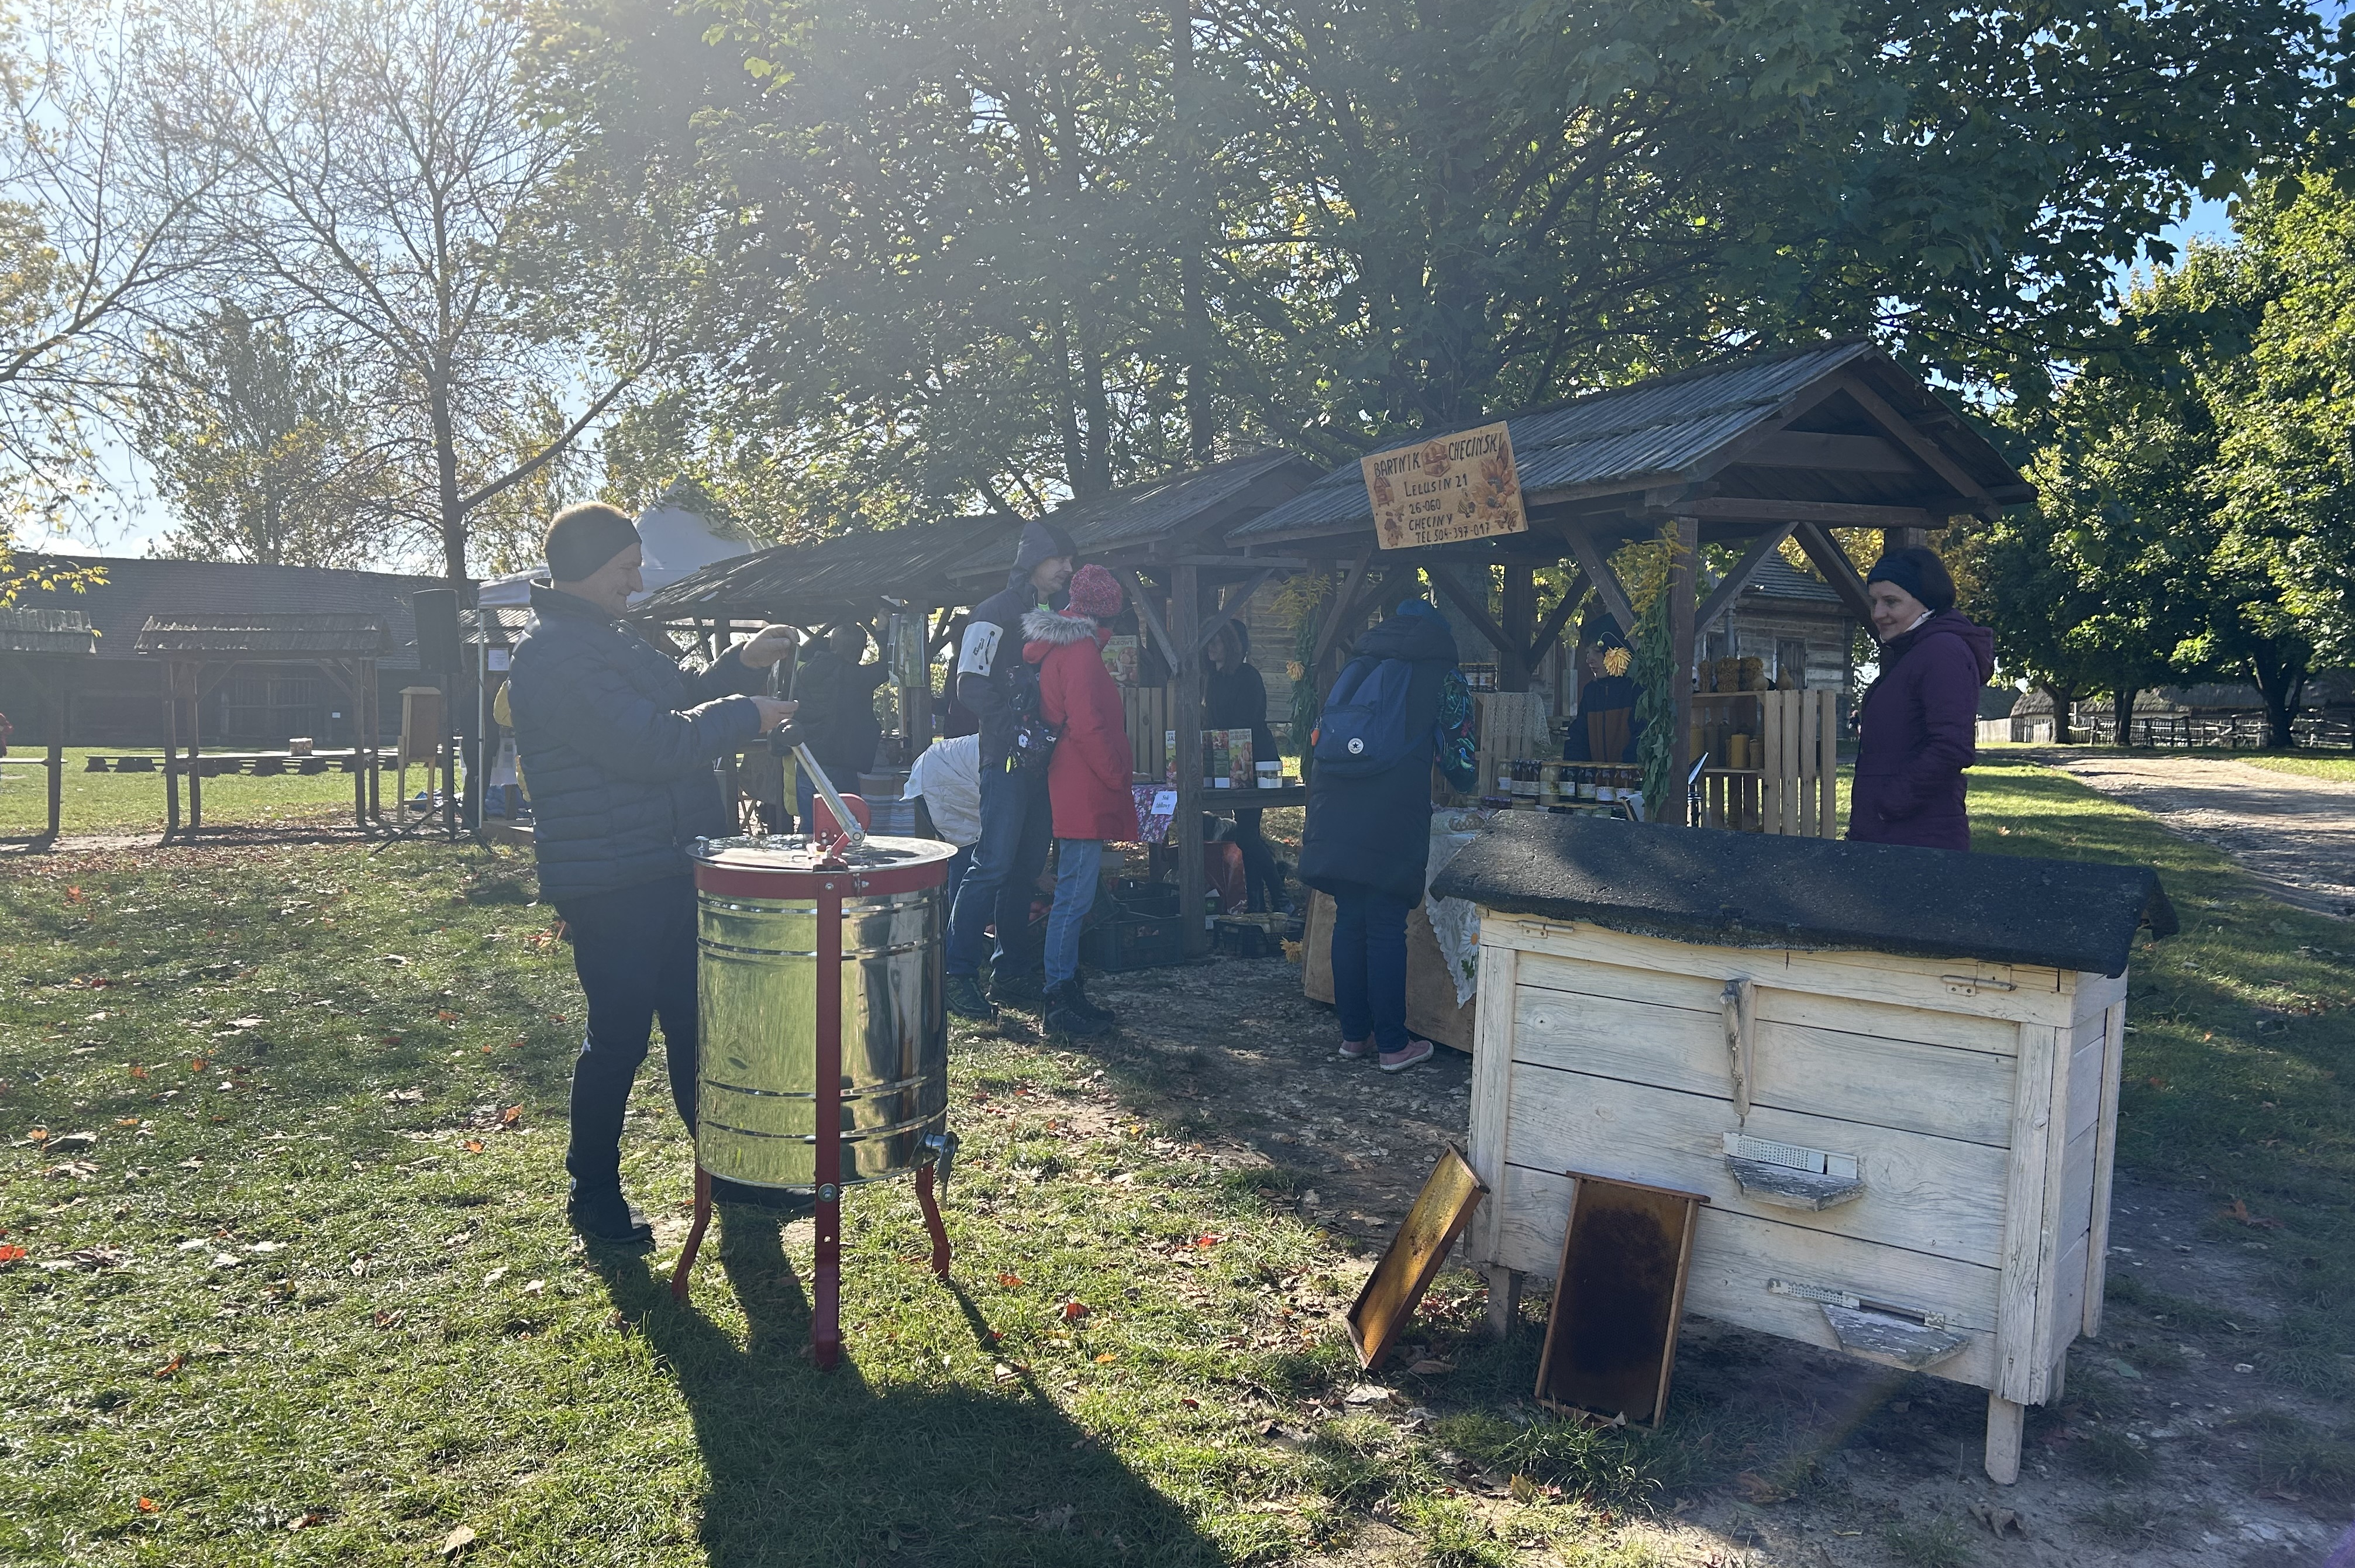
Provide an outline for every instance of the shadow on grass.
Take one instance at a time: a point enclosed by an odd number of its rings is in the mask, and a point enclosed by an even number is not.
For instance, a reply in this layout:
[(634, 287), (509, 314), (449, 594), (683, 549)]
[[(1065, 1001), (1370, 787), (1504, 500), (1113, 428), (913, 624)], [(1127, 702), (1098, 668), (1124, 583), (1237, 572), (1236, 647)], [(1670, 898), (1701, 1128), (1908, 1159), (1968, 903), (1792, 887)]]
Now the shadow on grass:
[[(757, 1221), (725, 1236), (721, 1263), (749, 1326), (742, 1345), (696, 1308), (672, 1301), (666, 1277), (640, 1257), (608, 1255), (597, 1261), (616, 1307), (667, 1364), (688, 1407), (709, 1477), (701, 1509), (700, 1542), (715, 1568), (775, 1564), (1023, 1564), (1027, 1568), (1096, 1568), (1102, 1564), (1210, 1565), (1220, 1552), (1169, 1500), (1071, 1421), (1024, 1371), (992, 1393), (943, 1382), (876, 1386), (861, 1374), (855, 1336), (841, 1368), (820, 1372), (805, 1358), (810, 1308), (773, 1221)], [(993, 1348), (985, 1321), (957, 1293), (982, 1354)]]

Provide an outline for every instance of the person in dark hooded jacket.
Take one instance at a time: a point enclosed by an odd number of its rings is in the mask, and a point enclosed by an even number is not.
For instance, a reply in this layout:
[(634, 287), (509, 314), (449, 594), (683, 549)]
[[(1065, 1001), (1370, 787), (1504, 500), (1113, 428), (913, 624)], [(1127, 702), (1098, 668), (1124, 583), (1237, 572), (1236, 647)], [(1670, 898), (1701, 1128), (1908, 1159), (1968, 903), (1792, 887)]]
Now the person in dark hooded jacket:
[(1885, 552), (1867, 577), (1874, 632), (1881, 644), (1881, 672), (1860, 704), (1860, 739), (1851, 794), (1849, 839), (1963, 850), (1970, 848), (1964, 771), (1974, 763), (1978, 694), (1994, 669), (1992, 633), (1953, 610), (1956, 591), (1937, 555), (1923, 547), (1903, 547)]
[[(520, 763), (531, 788), (537, 824), (534, 847), (541, 895), (562, 917), (588, 1009), (584, 1039), (573, 1066), (570, 1115), (570, 1220), (591, 1241), (630, 1244), (652, 1238), (648, 1221), (625, 1201), (619, 1181), (619, 1141), (629, 1095), (658, 1017), (665, 1035), (673, 1100), (690, 1130), (694, 1127), (698, 1015), (696, 889), (687, 850), (696, 838), (730, 833), (733, 818), (712, 766), (794, 716), (795, 706), (752, 694), (799, 638), (790, 627), (771, 626), (693, 675), (621, 618), (630, 595), (641, 590), (642, 543), (628, 516), (594, 502), (565, 509), (552, 521), (544, 541), (553, 583), (530, 590), (531, 616), (513, 652), (507, 694)], [(714, 1194), (734, 1203), (759, 1196), (718, 1183)]]
[(1348, 777), (1312, 765), (1299, 871), (1302, 881), (1333, 897), (1336, 907), (1331, 961), (1343, 1058), (1357, 1061), (1377, 1053), (1384, 1072), (1399, 1072), (1430, 1059), (1433, 1042), (1411, 1036), (1405, 1022), (1405, 929), (1408, 914), (1424, 897), (1430, 833), (1431, 776), (1435, 761), (1458, 788), (1469, 787), (1477, 773), (1469, 747), (1470, 707), (1453, 635), (1433, 604), (1417, 598), (1359, 638), (1352, 665), (1399, 659), (1410, 664), (1404, 731), (1413, 741), (1405, 757), (1376, 774)]
[[(816, 762), (841, 793), (857, 793), (861, 773), (873, 767), (882, 731), (873, 708), (873, 693), (890, 674), (888, 662), (861, 663), (870, 638), (865, 626), (853, 623), (836, 626), (823, 643), (805, 650), (792, 692), (799, 706), (794, 723)], [(796, 810), (804, 826), (810, 820), (815, 794), (815, 779), (803, 772), (797, 776)]]
[(1023, 616), (1064, 591), (1073, 573), (1075, 549), (1068, 533), (1034, 519), (1025, 524), (1006, 589), (973, 608), (962, 642), (954, 679), (958, 700), (979, 720), (982, 833), (952, 912), (945, 955), (945, 1006), (957, 1016), (984, 1021), (996, 1018), (996, 1008), (981, 986), (979, 967), (989, 952), (988, 927), (996, 926), (993, 972), (998, 997), (1009, 1000), (1016, 970), (1028, 967), (1025, 949), (1031, 898), (1045, 865), (1053, 826), (1045, 770), (1017, 766), (1010, 754), (1019, 719), (1012, 705), (1015, 677), (1024, 660)]

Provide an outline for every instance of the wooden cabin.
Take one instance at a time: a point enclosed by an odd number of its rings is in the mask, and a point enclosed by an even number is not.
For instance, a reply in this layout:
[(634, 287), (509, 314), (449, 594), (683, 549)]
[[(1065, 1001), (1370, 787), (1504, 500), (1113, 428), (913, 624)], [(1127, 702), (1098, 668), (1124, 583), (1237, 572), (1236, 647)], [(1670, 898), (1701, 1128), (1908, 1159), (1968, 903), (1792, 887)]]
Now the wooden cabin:
[(1433, 890), (1480, 907), (1479, 1008), (1468, 1155), (1491, 1195), (1471, 1232), (1474, 1260), (1490, 1272), (1493, 1321), (1506, 1325), (1523, 1279), (1550, 1277), (1561, 1256), (1576, 1173), (1702, 1195), (1684, 1307), (1709, 1318), (1989, 1391), (1986, 1468), (1998, 1483), (2016, 1479), (2023, 1408), (2058, 1396), (2072, 1341), (2100, 1331), (2129, 952), (2139, 929), (2169, 935), (2177, 923), (2151, 869), (1516, 813), (1455, 857)]

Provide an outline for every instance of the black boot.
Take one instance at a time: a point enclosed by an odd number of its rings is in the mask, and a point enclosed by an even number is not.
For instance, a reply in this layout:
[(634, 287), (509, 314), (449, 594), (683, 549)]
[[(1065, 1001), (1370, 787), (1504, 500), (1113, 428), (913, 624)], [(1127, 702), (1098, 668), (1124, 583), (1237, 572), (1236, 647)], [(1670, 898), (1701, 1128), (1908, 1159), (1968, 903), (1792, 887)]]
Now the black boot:
[(1047, 1033), (1094, 1038), (1110, 1032), (1113, 1025), (1107, 1017), (1080, 1010), (1085, 998), (1076, 996), (1076, 983), (1068, 981), (1048, 988), (1046, 992), (1043, 1022)]
[(570, 1223), (586, 1241), (610, 1246), (637, 1246), (652, 1242), (653, 1229), (644, 1213), (627, 1202), (617, 1187), (588, 1192), (575, 1192), (568, 1201), (567, 1213)]
[(977, 976), (948, 976), (944, 989), (944, 1001), (947, 1011), (956, 1017), (976, 1022), (996, 1022), (998, 1011), (983, 990)]
[(1117, 1015), (1095, 1002), (1085, 993), (1082, 975), (1075, 973), (1064, 988), (1067, 1007), (1082, 1015), (1095, 1019), (1108, 1027), (1117, 1024)]
[(1043, 977), (1038, 971), (1009, 969), (993, 977), (993, 987), (999, 1004), (1030, 1010), (1042, 1007), (1046, 997)]

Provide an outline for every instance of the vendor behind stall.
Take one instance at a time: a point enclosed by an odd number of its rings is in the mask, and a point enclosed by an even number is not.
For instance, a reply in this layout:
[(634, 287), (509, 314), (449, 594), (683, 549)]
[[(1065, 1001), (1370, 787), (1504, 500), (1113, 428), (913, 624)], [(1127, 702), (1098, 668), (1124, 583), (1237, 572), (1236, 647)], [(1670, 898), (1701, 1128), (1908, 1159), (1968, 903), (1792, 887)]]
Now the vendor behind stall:
[(1359, 639), (1354, 658), (1337, 679), (1311, 741), (1314, 755), (1300, 867), (1302, 880), (1333, 898), (1336, 909), (1331, 961), (1342, 1058), (1355, 1061), (1376, 1055), (1383, 1072), (1398, 1072), (1431, 1059), (1433, 1042), (1410, 1035), (1405, 1021), (1406, 920), (1424, 894), (1430, 840), (1431, 784), (1434, 763), (1457, 788), (1468, 788), (1477, 775), (1472, 707), (1452, 635), (1434, 605), (1415, 598)]
[[(794, 695), (800, 706), (794, 721), (812, 754), (841, 793), (857, 793), (860, 773), (873, 767), (882, 729), (874, 713), (873, 694), (890, 673), (887, 663), (861, 664), (870, 638), (866, 627), (854, 623), (836, 626), (824, 641), (805, 652), (794, 679)], [(805, 770), (799, 770), (795, 805), (801, 823), (807, 827), (816, 793), (815, 779)]]
[(1639, 690), (1630, 673), (1632, 648), (1615, 625), (1589, 626), (1582, 639), (1582, 651), (1590, 677), (1581, 688), (1576, 717), (1563, 741), (1563, 761), (1629, 765), (1639, 761), (1636, 747), (1643, 727), (1635, 715)]
[[(1250, 632), (1240, 619), (1230, 619), (1214, 634), (1207, 650), (1209, 665), (1204, 676), (1202, 728), (1206, 731), (1250, 728), (1254, 763), (1277, 761), (1281, 756), (1267, 720), (1268, 702), (1263, 677), (1249, 661)], [(1256, 912), (1281, 906), (1285, 892), (1274, 854), (1262, 835), (1263, 809), (1239, 806), (1223, 836), (1239, 847), (1245, 865), (1247, 908)]]

